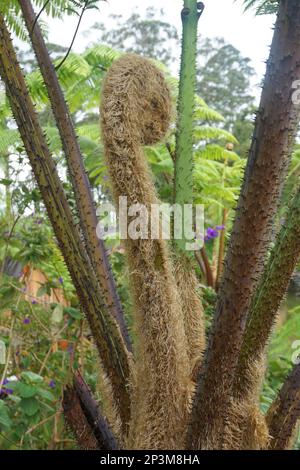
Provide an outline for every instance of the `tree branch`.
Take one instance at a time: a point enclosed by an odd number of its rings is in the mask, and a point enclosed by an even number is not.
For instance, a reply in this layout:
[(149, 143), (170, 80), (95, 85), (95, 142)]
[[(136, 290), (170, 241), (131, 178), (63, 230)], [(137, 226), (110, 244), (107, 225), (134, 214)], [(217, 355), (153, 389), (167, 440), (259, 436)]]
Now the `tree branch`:
[(128, 384), (130, 369), (128, 356), (118, 326), (103, 303), (101, 294), (79, 233), (75, 224), (63, 189), (57, 173), (56, 167), (51, 155), (32, 102), (21, 70), (3, 17), (0, 14), (0, 74), (7, 88), (7, 92), (13, 114), (17, 123), (20, 133), (52, 225), (58, 242), (74, 283), (82, 308), (88, 319), (99, 353), (104, 369), (111, 381), (115, 403), (121, 417), (124, 428), (128, 422), (130, 411), (130, 402)]
[(125, 322), (120, 301), (117, 292), (108, 257), (103, 240), (98, 239), (96, 232), (97, 222), (96, 212), (88, 178), (85, 171), (81, 151), (77, 140), (73, 123), (53, 65), (39, 26), (35, 19), (35, 15), (30, 0), (19, 0), (26, 26), (29, 32), (32, 44), (48, 93), (49, 98), (61, 139), (68, 166), (79, 215), (81, 228), (84, 235), (86, 249), (100, 284), (104, 301), (119, 325), (128, 349), (131, 350), (131, 343)]

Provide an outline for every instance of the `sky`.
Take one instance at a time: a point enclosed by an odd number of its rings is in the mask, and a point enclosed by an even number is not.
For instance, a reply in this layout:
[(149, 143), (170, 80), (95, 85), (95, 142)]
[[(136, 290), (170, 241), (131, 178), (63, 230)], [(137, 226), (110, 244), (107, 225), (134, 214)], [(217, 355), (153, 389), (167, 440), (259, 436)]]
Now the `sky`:
[[(260, 83), (265, 71), (265, 61), (268, 56), (268, 52), (272, 37), (272, 29), (275, 17), (271, 15), (256, 17), (253, 11), (245, 13), (243, 11), (242, 0), (204, 0), (205, 9), (199, 23), (199, 34), (203, 37), (224, 37), (230, 43), (242, 52), (244, 56), (250, 58), (257, 75), (257, 83)], [(176, 26), (180, 33), (181, 26), (180, 12), (183, 4), (183, 0), (109, 0), (99, 3), (100, 11), (92, 10), (86, 13), (83, 19), (80, 30), (81, 32), (86, 31), (96, 22), (103, 22), (108, 28), (114, 26), (108, 18), (110, 14), (120, 14), (126, 18), (136, 6), (142, 14), (148, 6), (153, 6), (158, 9), (163, 8), (168, 22)], [(69, 45), (76, 26), (76, 17), (68, 17), (64, 21), (52, 20), (49, 24), (49, 41), (63, 45)], [(75, 52), (82, 52), (87, 46), (93, 37), (86, 38), (80, 33), (76, 39), (74, 46)]]

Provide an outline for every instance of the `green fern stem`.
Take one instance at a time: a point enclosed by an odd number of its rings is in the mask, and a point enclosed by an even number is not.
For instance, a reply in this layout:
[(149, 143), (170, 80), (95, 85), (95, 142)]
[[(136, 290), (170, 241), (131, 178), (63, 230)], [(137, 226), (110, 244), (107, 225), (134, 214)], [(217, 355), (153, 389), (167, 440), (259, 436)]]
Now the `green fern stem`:
[[(182, 205), (192, 203), (193, 199), (193, 125), (195, 102), (196, 61), (197, 33), (198, 21), (204, 8), (203, 3), (195, 0), (184, 0), (184, 7), (181, 14), (183, 28), (182, 41), (182, 49), (178, 104), (178, 114), (176, 138), (175, 179), (175, 203)], [(179, 251), (185, 251), (186, 240), (184, 234), (181, 240), (175, 240), (175, 245)]]

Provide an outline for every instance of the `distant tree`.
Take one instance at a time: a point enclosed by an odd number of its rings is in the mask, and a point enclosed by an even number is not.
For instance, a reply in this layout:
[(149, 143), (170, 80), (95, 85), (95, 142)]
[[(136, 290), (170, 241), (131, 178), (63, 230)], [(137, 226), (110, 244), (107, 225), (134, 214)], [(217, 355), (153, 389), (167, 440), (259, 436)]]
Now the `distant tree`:
[(205, 38), (200, 45), (198, 51), (198, 72), (197, 91), (202, 98), (206, 101), (209, 106), (220, 110), (225, 119), (225, 128), (234, 133), (240, 143), (239, 152), (244, 153), (248, 150), (253, 129), (254, 97), (251, 88), (251, 79), (255, 73), (250, 64), (250, 59), (243, 57), (239, 50), (230, 44), (226, 43), (223, 38)]
[(120, 15), (109, 15), (115, 26), (113, 29), (108, 29), (107, 26), (101, 23), (96, 23), (93, 27), (102, 32), (99, 39), (102, 43), (127, 52), (133, 52), (143, 56), (153, 58), (159, 60), (165, 64), (168, 65), (175, 60), (174, 52), (178, 46), (179, 38), (176, 27), (164, 20), (164, 9), (157, 10), (153, 7), (148, 7), (144, 17), (139, 13), (137, 9), (134, 9), (130, 16), (126, 20)]

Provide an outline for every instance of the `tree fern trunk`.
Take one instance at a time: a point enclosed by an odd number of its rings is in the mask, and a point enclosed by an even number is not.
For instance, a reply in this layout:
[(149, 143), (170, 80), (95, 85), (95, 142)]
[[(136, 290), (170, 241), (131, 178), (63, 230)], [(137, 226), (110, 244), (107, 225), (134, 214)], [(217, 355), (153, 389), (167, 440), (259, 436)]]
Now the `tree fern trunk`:
[[(298, 191), (287, 214), (285, 224), (280, 231), (253, 300), (252, 300), (238, 363), (235, 374), (233, 406), (231, 411), (240, 410), (234, 420), (234, 429), (229, 425), (225, 433), (231, 436), (232, 448), (236, 448), (238, 442), (243, 447), (241, 434), (257, 434), (256, 426), (251, 426), (250, 422), (253, 418), (250, 411), (256, 409), (256, 414), (259, 418), (259, 398), (266, 367), (265, 362), (266, 349), (277, 315), (280, 304), (287, 290), (291, 278), (300, 256), (300, 191)], [(265, 444), (257, 442), (257, 446)]]
[(64, 391), (63, 401), (62, 402), (65, 418), (76, 438), (80, 448), (87, 450), (118, 450), (118, 444), (110, 429), (108, 422), (100, 413), (99, 407), (96, 401), (95, 401), (89, 388), (80, 374), (76, 373), (74, 376), (74, 382), (72, 387), (68, 386)]
[(250, 310), (236, 373), (236, 379), (237, 389), (243, 390), (249, 387), (249, 383), (245, 381), (245, 373), (247, 369), (247, 365), (257, 360), (264, 354), (277, 314), (281, 302), (287, 290), (291, 278), (300, 256), (300, 190), (294, 199), (286, 217), (286, 222), (280, 231), (254, 298), (252, 302)]
[(130, 410), (130, 403), (128, 387), (129, 371), (129, 359), (118, 326), (106, 307), (102, 302), (102, 297), (93, 271), (72, 216), (67, 200), (57, 173), (56, 167), (49, 150), (35, 111), (7, 29), (2, 15), (0, 15), (0, 74), (6, 86), (9, 101), (37, 182), (58, 242), (74, 283), (82, 308), (86, 314), (105, 370), (112, 384), (114, 399), (125, 428), (129, 418)]
[(300, 78), (300, 3), (296, 0), (281, 0), (279, 8), (262, 95), (243, 184), (240, 196), (230, 244), (225, 264), (225, 270), (216, 309), (216, 313), (209, 343), (204, 371), (200, 378), (194, 404), (188, 440), (188, 446), (195, 449), (204, 448), (222, 448), (222, 441), (224, 426), (227, 418), (229, 402), (231, 397), (235, 371), (242, 341), (249, 306), (262, 269), (269, 243), (273, 217), (277, 209), (280, 191), (292, 148), (299, 120), (299, 107), (292, 102), (293, 82)]
[(276, 399), (270, 408), (267, 414), (267, 423), (271, 437), (269, 449), (274, 450), (287, 450), (292, 448), (296, 439), (296, 428), (300, 418), (300, 364), (296, 364), (281, 389)]
[[(93, 200), (88, 178), (84, 168), (82, 155), (78, 144), (74, 128), (66, 102), (39, 26), (35, 21), (35, 14), (31, 4), (30, 0), (19, 0), (23, 15), (30, 37), (31, 41), (48, 93), (53, 112), (60, 135), (63, 148), (66, 158), (68, 166), (74, 194), (76, 200), (80, 222), (80, 226), (83, 233), (87, 252), (92, 264), (102, 291), (103, 300), (119, 324), (126, 344), (129, 350), (131, 350), (131, 345), (123, 314), (103, 240), (99, 240), (96, 233), (97, 221), (95, 206)], [(34, 30), (32, 30), (34, 24)]]

